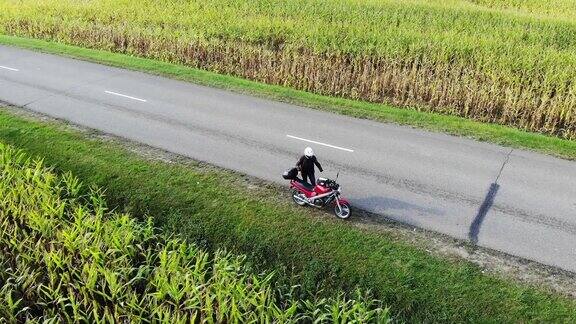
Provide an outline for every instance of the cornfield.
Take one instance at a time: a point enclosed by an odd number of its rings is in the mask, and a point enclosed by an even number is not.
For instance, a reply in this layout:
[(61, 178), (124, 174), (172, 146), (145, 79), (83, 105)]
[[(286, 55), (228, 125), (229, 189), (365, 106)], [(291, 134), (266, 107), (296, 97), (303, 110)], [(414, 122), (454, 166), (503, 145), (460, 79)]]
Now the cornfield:
[(293, 295), (294, 288), (273, 286), (273, 273), (254, 274), (246, 264), (245, 258), (220, 250), (211, 254), (174, 237), (169, 237), (153, 227), (151, 221), (142, 222), (128, 215), (108, 210), (101, 190), (83, 188), (78, 179), (69, 174), (60, 175), (43, 165), (43, 161), (33, 160), (14, 148), (0, 144), (0, 322), (166, 322), (170, 323), (309, 322), (389, 322), (388, 310), (380, 307), (380, 303), (369, 298), (367, 293), (356, 292), (352, 299), (342, 294), (332, 298), (309, 300), (297, 300)]
[(0, 5), (0, 33), (51, 40), (92, 48), (108, 50), (157, 59), (268, 83), (281, 85), (325, 95), (387, 103), (496, 123), (572, 139), (576, 136), (576, 4), (570, 0), (469, 0), (406, 0), (402, 1), (352, 0), (213, 0), (209, 1), (95, 0), (82, 1), (62, 0), (4, 0)]

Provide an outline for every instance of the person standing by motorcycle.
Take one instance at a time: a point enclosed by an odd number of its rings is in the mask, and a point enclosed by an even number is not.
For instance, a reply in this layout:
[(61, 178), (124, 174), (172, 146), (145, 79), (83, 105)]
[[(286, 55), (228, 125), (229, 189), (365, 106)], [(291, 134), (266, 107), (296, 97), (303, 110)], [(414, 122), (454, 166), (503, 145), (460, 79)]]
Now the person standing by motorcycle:
[(314, 166), (318, 167), (321, 173), (323, 170), (314, 153), (311, 147), (307, 147), (304, 151), (304, 155), (300, 157), (300, 158), (296, 165), (301, 174), (305, 183), (309, 179), (309, 183), (314, 187), (316, 182), (315, 174), (315, 170)]

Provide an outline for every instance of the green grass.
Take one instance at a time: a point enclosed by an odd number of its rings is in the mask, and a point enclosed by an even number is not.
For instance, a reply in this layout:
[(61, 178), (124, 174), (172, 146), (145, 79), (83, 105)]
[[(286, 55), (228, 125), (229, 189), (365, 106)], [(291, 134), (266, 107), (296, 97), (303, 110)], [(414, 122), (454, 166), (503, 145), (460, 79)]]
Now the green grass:
[(500, 9), (510, 13), (514, 13), (526, 16), (530, 16), (544, 18), (572, 20), (576, 15), (576, 2), (569, 0), (556, 0), (552, 1), (540, 0), (474, 0), (473, 2), (483, 7)]
[(14, 46), (78, 58), (108, 65), (152, 73), (190, 82), (237, 91), (288, 102), (356, 117), (365, 118), (385, 122), (390, 122), (422, 128), (433, 131), (438, 131), (517, 148), (527, 149), (568, 159), (576, 159), (576, 142), (545, 135), (527, 132), (505, 126), (471, 121), (463, 118), (394, 107), (386, 105), (318, 95), (285, 87), (265, 84), (179, 65), (121, 54), (83, 48), (39, 40), (0, 35), (0, 44)]
[(247, 267), (244, 256), (235, 256), (221, 249), (211, 254), (170, 235), (156, 231), (150, 218), (145, 222), (140, 222), (128, 214), (110, 211), (100, 190), (92, 188), (87, 195), (81, 195), (83, 184), (70, 173), (56, 174), (41, 161), (31, 159), (21, 152), (0, 142), (0, 245), (3, 251), (0, 260), (0, 318), (13, 322), (37, 321), (41, 322), (116, 322), (225, 323), (270, 322), (282, 323), (315, 322), (387, 323), (389, 319), (387, 310), (360, 291), (356, 292), (357, 300), (346, 299), (342, 293), (334, 299), (300, 300), (294, 297), (293, 288), (273, 286), (274, 273), (255, 274)]
[(436, 321), (467, 322), (491, 321), (496, 322), (570, 322), (576, 320), (576, 304), (567, 298), (539, 289), (523, 286), (483, 274), (478, 267), (466, 262), (438, 258), (405, 243), (389, 234), (360, 230), (336, 219), (313, 216), (311, 211), (268, 199), (278, 193), (273, 189), (261, 188), (256, 191), (241, 185), (242, 177), (235, 174), (194, 164), (186, 165), (148, 160), (124, 149), (116, 143), (88, 139), (83, 135), (54, 124), (47, 124), (23, 119), (1, 110), (0, 115), (0, 141), (19, 147), (32, 156), (43, 157), (46, 164), (56, 166), (58, 171), (71, 171), (83, 181), (105, 188), (110, 207), (129, 211), (135, 215), (150, 215), (164, 231), (175, 233), (208, 251), (224, 248), (237, 254), (247, 254), (252, 265), (259, 271), (275, 269), (289, 277), (297, 275), (304, 291), (329, 296), (343, 290), (370, 289), (375, 297), (391, 307), (391, 313), (410, 322)]

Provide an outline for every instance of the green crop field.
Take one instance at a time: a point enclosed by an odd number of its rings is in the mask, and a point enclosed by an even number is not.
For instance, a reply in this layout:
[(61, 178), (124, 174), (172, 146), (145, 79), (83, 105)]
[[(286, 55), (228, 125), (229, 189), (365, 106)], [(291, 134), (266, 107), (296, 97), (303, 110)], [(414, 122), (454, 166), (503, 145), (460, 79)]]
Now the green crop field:
[(82, 1), (60, 0), (5, 0), (0, 3), (0, 33), (52, 40), (65, 43), (120, 52), (182, 64), (259, 81), (291, 87), (321, 94), (407, 106), (571, 138), (576, 137), (576, 19), (576, 3), (566, 0), (470, 0), (413, 0), (409, 1), (309, 0), (240, 0), (184, 1), (96, 0)]
[(23, 153), (0, 143), (0, 303), (0, 322), (101, 322), (229, 323), (260, 322), (289, 323), (303, 321), (368, 323), (372, 322), (385, 323), (389, 321), (388, 311), (379, 307), (379, 302), (369, 299), (367, 294), (357, 293), (358, 299), (347, 299), (342, 295), (335, 298), (302, 301), (292, 297), (290, 287), (274, 287), (271, 282), (272, 274), (252, 274), (245, 264), (245, 258), (219, 250), (214, 253), (208, 253), (184, 241), (161, 234), (152, 227), (152, 222), (139, 222), (129, 215), (108, 211), (102, 192), (92, 189), (88, 195), (80, 195), (81, 187), (79, 180), (68, 173), (60, 176), (37, 160), (32, 160)]

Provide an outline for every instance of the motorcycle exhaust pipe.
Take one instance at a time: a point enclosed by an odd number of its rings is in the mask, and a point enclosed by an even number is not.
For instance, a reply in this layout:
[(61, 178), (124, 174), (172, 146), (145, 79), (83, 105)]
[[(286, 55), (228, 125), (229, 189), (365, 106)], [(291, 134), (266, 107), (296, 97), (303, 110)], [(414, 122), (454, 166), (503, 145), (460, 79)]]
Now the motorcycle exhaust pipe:
[(300, 197), (299, 195), (293, 197), (297, 198), (296, 199), (302, 202), (314, 207), (320, 208), (323, 206), (319, 206), (315, 204), (314, 203), (309, 201), (308, 199)]
[(294, 199), (295, 198), (301, 202), (308, 204), (310, 204), (310, 201), (309, 203), (308, 199), (303, 198), (299, 195), (294, 195)]

